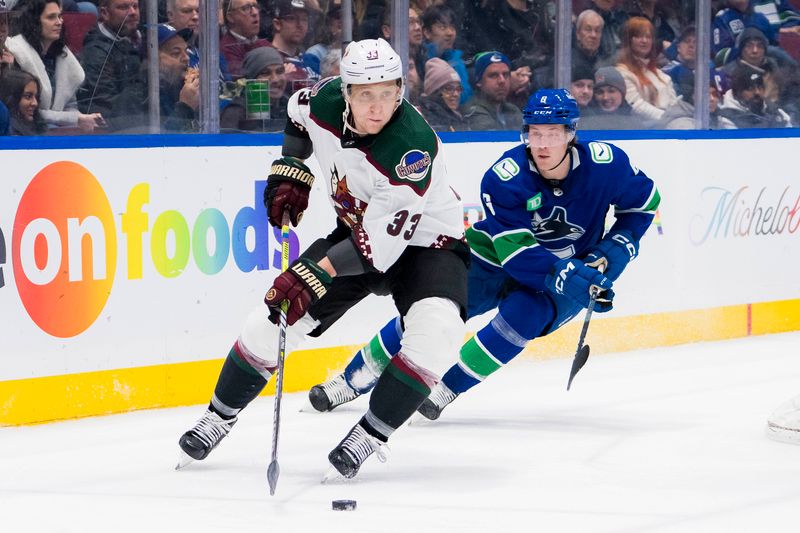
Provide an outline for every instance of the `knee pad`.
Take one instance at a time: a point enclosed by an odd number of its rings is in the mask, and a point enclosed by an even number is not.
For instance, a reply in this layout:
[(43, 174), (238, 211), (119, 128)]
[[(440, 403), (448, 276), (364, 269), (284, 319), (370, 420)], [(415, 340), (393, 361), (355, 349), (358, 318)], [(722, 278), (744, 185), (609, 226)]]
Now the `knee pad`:
[[(238, 342), (242, 352), (242, 357), (254, 368), (259, 371), (276, 367), (278, 360), (279, 327), (268, 320), (269, 309), (264, 303), (252, 310), (247, 317), (243, 328), (240, 334)], [(318, 325), (318, 321), (305, 314), (297, 323), (287, 327), (286, 334), (286, 355), (298, 347), (309, 333)]]
[(403, 318), (405, 329), (401, 342), (401, 351), (407, 359), (430, 372), (438, 378), (457, 361), (460, 347), (464, 337), (465, 326), (460, 314), (459, 306), (451, 300), (444, 298), (430, 297), (415, 302)]

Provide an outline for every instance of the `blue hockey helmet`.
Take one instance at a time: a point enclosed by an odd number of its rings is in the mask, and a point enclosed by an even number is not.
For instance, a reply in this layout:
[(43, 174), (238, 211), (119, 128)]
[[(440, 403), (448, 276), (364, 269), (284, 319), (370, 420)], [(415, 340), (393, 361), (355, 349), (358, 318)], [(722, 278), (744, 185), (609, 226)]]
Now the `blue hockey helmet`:
[[(527, 126), (535, 124), (563, 124), (572, 130), (576, 130), (580, 115), (578, 105), (573, 96), (565, 89), (540, 89), (530, 97), (523, 111), (523, 125)], [(527, 131), (526, 127), (522, 128)]]

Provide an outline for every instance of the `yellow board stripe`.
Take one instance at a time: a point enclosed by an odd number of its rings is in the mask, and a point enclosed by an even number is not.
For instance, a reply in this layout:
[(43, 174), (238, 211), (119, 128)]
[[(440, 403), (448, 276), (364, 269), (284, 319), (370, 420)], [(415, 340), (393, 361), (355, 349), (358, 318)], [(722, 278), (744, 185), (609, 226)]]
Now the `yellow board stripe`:
[[(204, 361), (130, 368), (0, 382), (0, 426), (31, 424), (82, 417), (117, 413), (140, 409), (202, 404), (209, 401), (223, 360)], [(594, 315), (587, 339), (593, 354), (616, 352), (702, 341), (722, 340), (753, 335), (800, 330), (800, 299), (616, 318)], [(306, 390), (341, 370), (360, 346), (341, 346), (332, 348), (298, 351), (287, 357), (284, 390), (290, 392)], [(524, 352), (525, 356), (540, 359), (573, 356), (582, 320), (578, 318), (554, 333), (530, 343)], [(272, 382), (262, 394), (272, 394), (275, 388)]]

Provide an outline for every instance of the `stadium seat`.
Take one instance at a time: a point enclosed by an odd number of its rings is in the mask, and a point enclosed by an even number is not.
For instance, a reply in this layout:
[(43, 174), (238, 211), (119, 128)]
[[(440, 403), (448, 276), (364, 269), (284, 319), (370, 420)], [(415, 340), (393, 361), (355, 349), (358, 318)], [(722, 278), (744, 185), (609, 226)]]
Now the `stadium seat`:
[(63, 12), (64, 37), (66, 43), (69, 48), (76, 56), (80, 56), (82, 50), (84, 38), (87, 33), (96, 26), (97, 22), (96, 16), (90, 13), (68, 12)]
[(779, 33), (779, 46), (785, 51), (796, 61), (800, 62), (800, 35), (793, 33)]

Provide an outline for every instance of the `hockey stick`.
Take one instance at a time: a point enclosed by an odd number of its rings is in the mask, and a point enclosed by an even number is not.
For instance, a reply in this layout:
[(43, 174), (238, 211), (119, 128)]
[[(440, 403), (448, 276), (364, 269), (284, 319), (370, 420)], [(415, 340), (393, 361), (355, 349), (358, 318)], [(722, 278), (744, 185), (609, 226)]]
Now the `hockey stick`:
[[(280, 424), (280, 410), (282, 395), (284, 370), (287, 319), (288, 301), (284, 300), (281, 305), (279, 328), (279, 336), (278, 359), (274, 405), (271, 461), (268, 468), (267, 476), (271, 496), (274, 495), (280, 473), (280, 469), (277, 459)], [(285, 272), (289, 265), (289, 215), (287, 210), (283, 215), (282, 223), (281, 242), (282, 251), (281, 260), (281, 271)]]
[(569, 391), (574, 377), (585, 364), (588, 358), (590, 352), (590, 348), (588, 344), (584, 345), (585, 339), (596, 300), (598, 296), (598, 289), (593, 287), (590, 297), (584, 321), (578, 342), (578, 346), (575, 354), (570, 373), (567, 387), (567, 391)]

